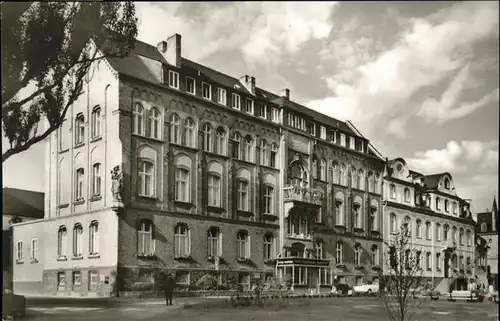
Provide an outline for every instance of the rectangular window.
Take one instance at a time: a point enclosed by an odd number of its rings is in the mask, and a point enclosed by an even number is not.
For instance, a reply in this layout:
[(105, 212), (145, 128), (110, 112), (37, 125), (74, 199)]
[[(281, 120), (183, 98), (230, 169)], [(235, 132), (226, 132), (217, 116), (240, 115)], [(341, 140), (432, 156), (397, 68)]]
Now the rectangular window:
[(85, 131), (85, 127), (84, 118), (82, 114), (80, 113), (77, 117), (75, 123), (75, 145), (79, 145), (84, 143)]
[(177, 271), (175, 274), (175, 283), (179, 285), (189, 285), (190, 283), (190, 273), (186, 271)]
[(265, 235), (264, 240), (264, 258), (265, 260), (269, 260), (274, 258), (274, 239), (273, 235), (267, 234), (269, 235)]
[(440, 261), (440, 253), (436, 253), (436, 261), (435, 266), (436, 264), (436, 270), (439, 270), (437, 271), (441, 270)]
[(97, 196), (101, 194), (101, 165), (98, 163), (93, 165), (93, 182), (92, 191), (94, 196)]
[(195, 95), (196, 93), (195, 79), (191, 77), (186, 77), (186, 91), (191, 94)]
[(169, 87), (177, 89), (179, 89), (179, 74), (176, 72), (172, 70), (169, 70), (169, 77), (168, 79)]
[(202, 82), (202, 97), (208, 100), (211, 100), (211, 85), (206, 83)]
[(176, 201), (187, 202), (189, 201), (189, 171), (186, 169), (182, 168), (178, 168), (176, 171), (176, 176), (175, 181), (176, 179), (175, 199)]
[(346, 138), (345, 134), (341, 133), (340, 136), (340, 142), (341, 146), (346, 147)]
[(350, 142), (349, 147), (354, 150), (355, 148), (355, 139), (354, 137), (350, 137)]
[(337, 133), (338, 132), (334, 130), (333, 132), (332, 130), (332, 135), (331, 139), (332, 143), (337, 143), (337, 138), (336, 140)]
[(81, 286), (82, 282), (81, 276), (81, 272), (77, 271), (74, 271), (73, 273), (72, 271), (73, 288)]
[(39, 253), (38, 247), (39, 249), (38, 242), (38, 238), (37, 240), (36, 238), (31, 240), (31, 253), (30, 257), (32, 261), (33, 260), (38, 261), (38, 251)]
[(97, 138), (101, 136), (100, 130), (101, 126), (101, 110), (99, 107), (95, 107), (92, 113), (92, 117), (91, 122), (92, 120), (92, 138)]
[(262, 118), (267, 119), (267, 105), (261, 105), (259, 108), (259, 114), (258, 116)]
[(217, 207), (221, 207), (221, 180), (219, 176), (211, 174), (209, 174), (208, 177), (208, 205), (210, 206)]
[(278, 109), (273, 107), (271, 110), (272, 121), (276, 123), (279, 123), (279, 111)]
[(431, 270), (432, 267), (431, 252), (427, 252), (426, 255), (426, 266), (427, 270)]
[(238, 210), (244, 211), (248, 211), (249, 209), (249, 203), (248, 186), (248, 182), (246, 181), (240, 180), (238, 183), (238, 191), (237, 206)]
[(16, 244), (16, 261), (22, 262), (23, 258), (23, 243), (22, 241), (18, 241)]
[(238, 94), (234, 93), (232, 95), (232, 108), (239, 110), (241, 109), (241, 103), (240, 96)]
[(99, 282), (99, 276), (98, 272), (94, 271), (90, 271), (89, 274), (89, 284), (92, 285), (97, 285)]
[(66, 287), (66, 276), (65, 272), (58, 272), (57, 275), (57, 290), (60, 291), (64, 291)]
[(310, 123), (309, 126), (309, 132), (312, 136), (316, 136), (316, 124), (314, 123)]
[(248, 99), (247, 97), (246, 101), (246, 105), (245, 112), (249, 114), (252, 114), (253, 116), (254, 106), (254, 101), (252, 99)]
[(267, 214), (274, 214), (274, 191), (273, 187), (269, 186), (265, 186), (264, 191), (264, 213)]
[(227, 103), (227, 97), (226, 90), (222, 88), (219, 87), (217, 91), (218, 95), (218, 103), (224, 105), (224, 107)]
[(320, 126), (320, 138), (326, 140), (326, 128), (324, 126)]

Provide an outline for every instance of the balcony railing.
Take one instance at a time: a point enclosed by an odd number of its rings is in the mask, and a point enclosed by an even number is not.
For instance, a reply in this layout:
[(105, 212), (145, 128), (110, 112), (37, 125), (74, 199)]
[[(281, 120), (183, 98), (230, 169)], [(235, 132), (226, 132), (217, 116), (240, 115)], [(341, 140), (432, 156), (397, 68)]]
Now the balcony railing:
[(324, 196), (322, 192), (313, 190), (306, 188), (295, 186), (288, 186), (284, 188), (284, 202), (294, 201), (313, 204), (318, 205), (322, 205), (323, 199)]

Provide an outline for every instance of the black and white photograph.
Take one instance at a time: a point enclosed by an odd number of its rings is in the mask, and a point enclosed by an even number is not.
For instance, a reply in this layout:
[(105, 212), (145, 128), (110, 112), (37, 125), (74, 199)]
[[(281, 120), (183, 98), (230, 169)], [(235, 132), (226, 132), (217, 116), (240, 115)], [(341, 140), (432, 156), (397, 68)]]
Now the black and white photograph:
[(3, 275), (2, 320), (53, 321), (276, 321), (494, 321), (499, 319), (498, 291), (499, 175), (499, 100), (500, 6), (498, 1), (458, 1), (134, 2), (124, 1), (38, 2), (4, 1), (0, 3), (1, 21), (2, 119), (2, 265)]

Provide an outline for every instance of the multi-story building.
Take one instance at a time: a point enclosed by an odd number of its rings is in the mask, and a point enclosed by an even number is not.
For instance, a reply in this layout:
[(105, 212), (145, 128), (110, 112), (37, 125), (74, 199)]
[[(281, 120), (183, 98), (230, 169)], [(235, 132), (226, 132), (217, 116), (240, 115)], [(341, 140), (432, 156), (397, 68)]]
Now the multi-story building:
[(461, 288), (466, 286), (466, 279), (474, 277), (475, 273), (474, 262), (475, 247), (474, 234), (474, 222), (471, 215), (469, 202), (461, 198), (457, 195), (451, 174), (445, 173), (430, 175), (424, 175), (409, 169), (404, 159), (397, 158), (387, 162), (387, 168), (384, 180), (384, 217), (388, 218), (384, 221), (384, 238), (389, 241), (391, 234), (399, 232), (401, 226), (410, 232), (412, 244), (416, 251), (417, 259), (423, 271), (422, 276), (424, 282), (429, 281), (442, 292), (448, 292), (450, 283), (455, 288)]
[(494, 290), (498, 290), (498, 230), (500, 223), (498, 219), (498, 210), (496, 202), (496, 198), (494, 197), (492, 209), (477, 214), (477, 225), (476, 227), (477, 235), (483, 239), (485, 244), (481, 248), (486, 250), (484, 251), (480, 251), (477, 264), (479, 269), (478, 274), (482, 278), (485, 285), (493, 285)]
[(12, 277), (13, 257), (17, 260), (31, 251), (36, 255), (38, 251), (39, 246), (37, 237), (26, 241), (26, 243), (20, 242), (13, 243), (12, 234), (12, 225), (23, 222), (28, 222), (43, 219), (44, 215), (44, 193), (7, 187), (2, 189), (3, 203), (2, 222), (3, 220), (2, 241), (2, 258), (3, 262), (2, 266), (4, 283), (3, 284), (4, 289), (12, 289)]

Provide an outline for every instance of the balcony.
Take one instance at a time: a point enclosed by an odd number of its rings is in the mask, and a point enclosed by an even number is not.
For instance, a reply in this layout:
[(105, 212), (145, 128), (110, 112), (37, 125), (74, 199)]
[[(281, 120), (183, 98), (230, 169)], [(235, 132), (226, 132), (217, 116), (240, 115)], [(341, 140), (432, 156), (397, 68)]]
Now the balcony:
[(295, 186), (288, 186), (284, 188), (284, 202), (290, 202), (307, 204), (311, 204), (317, 206), (321, 206), (323, 202), (324, 195), (321, 191), (317, 191), (306, 188)]

